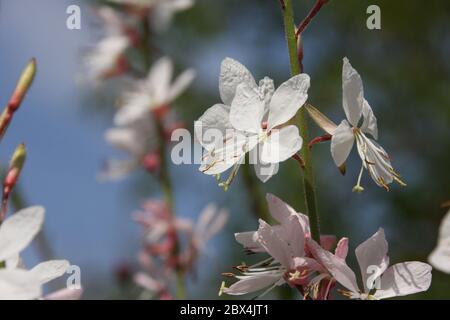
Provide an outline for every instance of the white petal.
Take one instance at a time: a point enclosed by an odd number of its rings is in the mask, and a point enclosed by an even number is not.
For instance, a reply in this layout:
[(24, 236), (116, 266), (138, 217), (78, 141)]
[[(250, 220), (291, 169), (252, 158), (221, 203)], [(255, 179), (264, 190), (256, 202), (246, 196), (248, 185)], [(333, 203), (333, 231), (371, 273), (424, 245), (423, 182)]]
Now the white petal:
[(449, 210), (443, 219), (440, 226), (439, 232), (439, 236), (438, 243), (440, 243), (443, 241), (448, 241), (446, 240), (450, 239), (450, 210)]
[(299, 109), (307, 100), (308, 96), (307, 92), (310, 85), (310, 77), (306, 74), (300, 74), (293, 77), (279, 86), (273, 95), (271, 100), (269, 109), (268, 126), (269, 129), (285, 123), (292, 118), (293, 118)]
[(231, 103), (230, 114), (230, 122), (234, 128), (245, 132), (258, 133), (261, 131), (262, 120), (264, 116), (264, 110), (265, 102), (261, 98), (256, 89), (250, 86), (246, 83), (243, 83), (237, 86), (235, 97)]
[(33, 206), (21, 210), (16, 213), (4, 221), (0, 228), (0, 261), (6, 260), (11, 257), (15, 256), (28, 246), (28, 245), (40, 230), (42, 226), (44, 218), (44, 208), (39, 206)]
[(147, 80), (147, 84), (149, 89), (150, 90), (154, 100), (162, 103), (166, 102), (169, 96), (169, 87), (173, 72), (173, 64), (169, 57), (162, 57), (153, 64), (149, 72)]
[(191, 83), (195, 77), (196, 73), (193, 69), (188, 69), (178, 76), (170, 88), (168, 96), (168, 102), (172, 101), (180, 95)]
[(253, 77), (246, 67), (241, 64), (235, 60), (227, 58), (222, 61), (219, 81), (219, 85), (220, 95), (223, 103), (230, 106), (232, 102), (235, 95), (237, 86), (242, 83), (247, 83), (250, 87), (255, 88), (257, 87), (256, 83)]
[(415, 261), (413, 262), (407, 262), (395, 264), (388, 269), (381, 277), (380, 290), (377, 290), (374, 296), (378, 299), (383, 299), (411, 294), (428, 290), (432, 280), (431, 270), (432, 270), (431, 266), (425, 263)]
[(249, 276), (242, 279), (230, 286), (230, 287), (223, 290), (225, 294), (232, 295), (242, 295), (260, 290), (273, 285), (281, 279), (280, 275), (264, 274), (266, 275)]
[(41, 295), (41, 286), (39, 282), (35, 280), (33, 276), (26, 270), (16, 269), (0, 269), (0, 300), (27, 300), (39, 298)]
[(436, 269), (440, 271), (445, 273), (450, 274), (450, 238), (445, 241), (441, 242), (438, 246), (438, 247), (433, 250), (428, 259), (428, 262)]
[[(151, 102), (147, 95), (144, 95), (131, 93), (123, 99), (128, 100), (128, 103), (120, 108), (116, 113), (114, 117), (114, 123), (119, 126), (127, 125), (137, 120), (145, 115), (150, 112)], [(143, 101), (147, 99), (149, 101)]]
[(354, 293), (358, 293), (359, 291), (355, 275), (353, 271), (349, 268), (344, 260), (334, 255), (330, 252), (325, 250), (311, 238), (307, 238), (307, 244), (314, 258), (327, 269), (334, 278), (343, 286)]
[(363, 84), (360, 76), (356, 70), (352, 67), (348, 59), (344, 57), (343, 62), (342, 78), (343, 94), (343, 107), (347, 118), (352, 125), (356, 127), (361, 116), (363, 108), (364, 95), (363, 88)]
[(124, 178), (139, 167), (139, 164), (133, 159), (131, 160), (110, 160), (106, 161), (104, 167), (97, 177), (98, 181), (116, 181)]
[(279, 164), (277, 163), (264, 163), (260, 160), (255, 164), (254, 165), (255, 173), (258, 178), (261, 182), (265, 183), (273, 176), (278, 172), (279, 168)]
[(204, 114), (194, 123), (196, 137), (202, 146), (206, 149), (210, 150), (227, 138), (227, 130), (233, 129), (229, 120), (230, 107), (223, 104), (215, 104), (204, 112)]
[(223, 146), (215, 146), (214, 150), (206, 154), (202, 160), (202, 163), (199, 169), (202, 172), (209, 175), (213, 175), (221, 173), (227, 170), (237, 163), (244, 162), (246, 152), (252, 150), (256, 144), (256, 139), (243, 135), (235, 131), (233, 136), (225, 142)]
[(48, 294), (43, 297), (44, 300), (80, 300), (81, 296), (83, 292), (83, 289), (69, 288), (65, 288)]
[(373, 113), (373, 112), (370, 106), (366, 100), (364, 98), (363, 109), (362, 114), (364, 119), (360, 129), (364, 132), (367, 133), (371, 134), (374, 139), (378, 139), (378, 135), (377, 120)]
[(450, 209), (443, 219), (440, 226), (439, 232), (438, 245), (429, 256), (428, 260), (433, 267), (443, 272), (450, 274)]
[(294, 125), (290, 125), (279, 129), (281, 130), (275, 129), (271, 130), (269, 137), (261, 144), (258, 146), (262, 147), (261, 154), (261, 160), (266, 163), (277, 163), (282, 162), (290, 158), (294, 155), (301, 149), (303, 140), (299, 134), (298, 127)]
[(49, 261), (43, 262), (37, 265), (29, 271), (42, 285), (52, 280), (62, 276), (66, 271), (70, 265), (67, 260), (51, 260)]
[(245, 249), (250, 250), (254, 252), (265, 252), (265, 249), (259, 244), (258, 239), (258, 235), (256, 231), (248, 231), (250, 232), (235, 233), (235, 237), (236, 241), (242, 245)]
[(343, 120), (339, 126), (335, 130), (331, 140), (331, 153), (336, 166), (340, 167), (343, 163), (344, 164), (353, 146), (354, 140), (355, 140), (353, 132), (346, 120)]
[(372, 274), (372, 279), (375, 271), (379, 276), (386, 270), (389, 264), (389, 259), (387, 255), (388, 249), (388, 244), (385, 238), (384, 230), (381, 227), (374, 235), (362, 243), (356, 248), (355, 252), (360, 269), (364, 285), (367, 293), (367, 280)]

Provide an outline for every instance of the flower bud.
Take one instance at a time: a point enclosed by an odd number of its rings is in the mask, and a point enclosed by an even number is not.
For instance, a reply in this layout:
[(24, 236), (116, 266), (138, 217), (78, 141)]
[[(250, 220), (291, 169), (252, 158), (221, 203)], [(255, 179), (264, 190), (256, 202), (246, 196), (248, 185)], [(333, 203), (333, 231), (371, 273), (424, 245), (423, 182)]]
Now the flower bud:
[(0, 221), (2, 221), (6, 215), (8, 207), (8, 201), (11, 193), (18, 180), (26, 159), (26, 149), (24, 144), (20, 144), (16, 149), (11, 158), (8, 170), (4, 179), (3, 182), (2, 203), (0, 213)]
[(33, 58), (28, 64), (23, 71), (18, 81), (15, 89), (9, 101), (0, 116), (0, 140), (2, 139), (13, 117), (14, 112), (16, 112), (20, 106), (22, 102), (32, 83), (36, 73), (36, 60)]

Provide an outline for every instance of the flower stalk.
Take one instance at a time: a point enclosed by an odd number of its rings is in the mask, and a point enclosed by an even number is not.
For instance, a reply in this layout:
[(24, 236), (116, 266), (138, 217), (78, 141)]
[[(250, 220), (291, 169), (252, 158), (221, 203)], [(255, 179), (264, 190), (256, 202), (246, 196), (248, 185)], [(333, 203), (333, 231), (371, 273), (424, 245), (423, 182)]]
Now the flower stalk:
[[(303, 179), (304, 192), (307, 211), (309, 218), (312, 238), (320, 244), (320, 236), (319, 215), (317, 205), (317, 199), (313, 172), (312, 155), (307, 143), (304, 143), (301, 149), (300, 154), (304, 162)], [(300, 63), (298, 57), (297, 37), (293, 13), (292, 0), (284, 0), (284, 8), (282, 5), (282, 10), (285, 33), (289, 54), (291, 75), (293, 76), (301, 73)], [(297, 114), (298, 125), (303, 142), (309, 141), (308, 128), (305, 108), (300, 108)]]
[[(159, 169), (158, 178), (161, 188), (164, 200), (168, 207), (170, 214), (174, 215), (173, 194), (173, 190), (169, 172), (169, 164), (167, 160), (166, 133), (160, 117), (155, 116), (158, 136), (160, 164)], [(151, 36), (151, 27), (147, 19), (143, 19), (143, 41), (141, 50), (146, 71), (149, 70), (151, 66), (151, 60), (150, 60), (152, 48), (149, 39)], [(177, 299), (182, 300), (186, 298), (186, 293), (183, 270), (180, 269), (177, 262), (176, 271), (176, 295)], [(179, 240), (177, 235), (176, 238), (176, 242), (173, 254), (176, 259), (179, 249)]]

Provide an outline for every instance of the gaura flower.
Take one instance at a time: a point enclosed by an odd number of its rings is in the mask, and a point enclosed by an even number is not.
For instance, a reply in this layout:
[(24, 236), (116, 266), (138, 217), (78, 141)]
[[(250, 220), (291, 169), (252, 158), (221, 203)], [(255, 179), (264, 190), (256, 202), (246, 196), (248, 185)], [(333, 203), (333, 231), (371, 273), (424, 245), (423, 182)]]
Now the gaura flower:
[(150, 21), (152, 26), (155, 31), (160, 32), (166, 30), (172, 20), (173, 16), (178, 12), (186, 10), (193, 6), (194, 2), (193, 0), (108, 0), (111, 2), (127, 5), (129, 5), (146, 10), (150, 13)]
[(131, 42), (126, 32), (126, 27), (123, 18), (113, 9), (106, 6), (101, 6), (96, 12), (102, 21), (105, 32), (105, 35), (85, 57), (84, 60), (88, 74), (88, 79), (92, 81), (96, 81), (111, 77), (124, 71), (126, 67), (126, 62), (124, 56), (125, 52), (131, 44)]
[[(347, 58), (344, 58), (343, 63), (342, 79), (343, 83), (343, 106), (347, 119), (342, 121), (333, 132), (328, 132), (332, 134), (331, 145), (331, 153), (335, 164), (339, 167), (343, 166), (352, 148), (355, 140), (357, 147), (358, 153), (362, 161), (362, 165), (357, 184), (354, 188), (354, 191), (359, 192), (363, 190), (360, 184), (363, 168), (367, 169), (370, 175), (377, 185), (389, 190), (388, 185), (394, 181), (405, 187), (405, 183), (401, 181), (398, 173), (396, 173), (391, 164), (390, 159), (385, 150), (375, 141), (378, 137), (377, 120), (370, 106), (364, 96), (362, 79), (358, 73), (351, 65)], [(372, 139), (366, 135), (370, 135), (374, 138)]]
[[(149, 113), (126, 125), (115, 127), (107, 130), (105, 134), (105, 140), (118, 149), (123, 151), (129, 155), (131, 159), (121, 160), (107, 160), (103, 169), (97, 177), (101, 180), (115, 180), (122, 179), (133, 171), (141, 167), (153, 172), (157, 170), (159, 162), (158, 143), (158, 136), (153, 117)], [(150, 162), (151, 158), (155, 158), (152, 166)]]
[(342, 294), (352, 299), (359, 299), (370, 300), (383, 299), (407, 295), (428, 290), (431, 283), (431, 266), (425, 263), (415, 261), (399, 263), (389, 267), (388, 246), (383, 229), (380, 228), (375, 234), (356, 248), (355, 253), (360, 268), (364, 289), (360, 290), (357, 283), (355, 274), (347, 265), (344, 259), (326, 250), (321, 249), (319, 245), (311, 240), (309, 240), (309, 245), (314, 248), (313, 254), (317, 261), (326, 267), (335, 280), (348, 290), (341, 290)]
[(440, 227), (439, 234), (438, 242), (437, 246), (429, 256), (428, 260), (432, 266), (440, 271), (447, 273), (450, 273), (450, 209), (446, 215), (443, 219)]
[[(310, 236), (309, 224), (308, 219), (304, 214), (298, 213), (292, 208), (274, 195), (268, 194), (267, 200), (272, 217), (280, 223), (271, 227), (264, 220), (259, 220), (259, 229), (255, 232), (235, 233), (236, 240), (247, 250), (253, 252), (267, 252), (271, 257), (251, 266), (244, 265), (236, 267), (242, 275), (227, 274), (239, 280), (229, 287), (222, 285), (221, 292), (231, 295), (241, 295), (266, 289), (260, 296), (265, 294), (275, 287), (287, 283), (293, 286), (303, 286), (307, 291), (311, 288), (317, 288), (321, 280), (326, 278), (322, 276), (316, 277), (317, 272), (321, 274), (326, 273), (326, 269), (314, 260), (305, 246), (305, 242)], [(335, 237), (323, 236), (321, 241), (327, 249), (335, 245)]]
[[(134, 275), (134, 281), (145, 290), (142, 297), (165, 299), (171, 298), (169, 290), (171, 281), (176, 271), (192, 272), (199, 256), (205, 252), (207, 242), (223, 228), (228, 218), (228, 211), (219, 209), (215, 204), (209, 204), (202, 210), (196, 223), (189, 219), (174, 216), (167, 205), (163, 201), (151, 200), (145, 203), (142, 210), (134, 215), (134, 220), (144, 227), (144, 244), (143, 249), (138, 256), (140, 264), (143, 270)], [(165, 264), (161, 267), (159, 263)]]
[(146, 79), (136, 81), (134, 90), (127, 92), (123, 95), (123, 105), (116, 114), (114, 118), (115, 124), (120, 126), (129, 124), (135, 121), (149, 113), (156, 112), (168, 107), (172, 101), (176, 99), (187, 87), (192, 81), (196, 73), (191, 68), (185, 71), (172, 82), (173, 66), (172, 62), (168, 57), (163, 57), (154, 63), (147, 76)]
[(272, 79), (266, 77), (257, 84), (249, 71), (237, 61), (227, 58), (222, 62), (219, 83), (219, 89), (223, 104), (216, 104), (206, 111), (196, 123), (196, 134), (199, 141), (207, 152), (199, 169), (206, 174), (215, 175), (219, 174), (234, 166), (232, 172), (223, 186), (227, 187), (235, 176), (240, 165), (245, 160), (245, 156), (249, 151), (255, 162), (255, 170), (261, 181), (265, 182), (276, 172), (278, 163), (286, 160), (295, 154), (302, 147), (302, 140), (296, 127), (287, 123), (307, 100), (307, 91), (309, 87), (309, 76), (305, 74), (295, 76), (285, 82), (275, 91)]
[(50, 281), (63, 275), (69, 266), (69, 262), (65, 260), (52, 260), (40, 263), (33, 268), (29, 270), (24, 269), (21, 265), (19, 254), (24, 250), (40, 230), (42, 226), (44, 218), (44, 208), (36, 206), (21, 210), (5, 220), (0, 227), (0, 260), (3, 266), (0, 270), (0, 299), (36, 299), (42, 297), (42, 285)]

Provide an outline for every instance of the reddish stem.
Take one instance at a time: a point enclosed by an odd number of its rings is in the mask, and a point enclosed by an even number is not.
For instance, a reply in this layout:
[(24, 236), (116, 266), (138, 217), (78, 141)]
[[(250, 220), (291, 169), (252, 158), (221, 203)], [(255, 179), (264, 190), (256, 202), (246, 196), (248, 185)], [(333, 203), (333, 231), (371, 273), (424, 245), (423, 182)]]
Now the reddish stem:
[(296, 36), (298, 37), (306, 28), (312, 20), (317, 14), (320, 10), (324, 4), (325, 4), (330, 0), (317, 0), (315, 4), (311, 10), (305, 18), (300, 24), (298, 28), (297, 27)]

